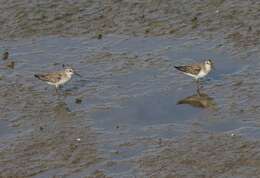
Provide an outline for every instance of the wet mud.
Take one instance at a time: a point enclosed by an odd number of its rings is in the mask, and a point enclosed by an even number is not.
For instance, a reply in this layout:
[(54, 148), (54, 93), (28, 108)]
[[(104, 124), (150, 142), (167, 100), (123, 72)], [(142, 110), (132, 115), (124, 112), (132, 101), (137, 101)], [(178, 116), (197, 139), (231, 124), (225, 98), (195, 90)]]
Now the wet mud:
[[(199, 1), (126, 1), (43, 1), (31, 2), (14, 0), (7, 3), (2, 2), (0, 8), (3, 13), (0, 19), (3, 25), (0, 31), (0, 52), (4, 55), (7, 48), (9, 53), (8, 59), (0, 61), (0, 177), (85, 177), (90, 178), (155, 177), (178, 177), (182, 178), (213, 177), (259, 177), (259, 144), (260, 132), (259, 127), (260, 105), (259, 84), (260, 64), (258, 59), (259, 49), (259, 1), (228, 1), (217, 0)], [(195, 81), (174, 69), (175, 65), (198, 62), (208, 58), (214, 61), (215, 69), (202, 82), (201, 92), (197, 94)], [(64, 63), (73, 66), (82, 77), (75, 76), (56, 94), (54, 88), (34, 78), (35, 73), (61, 70)], [(14, 67), (7, 67), (8, 62), (14, 62)]]

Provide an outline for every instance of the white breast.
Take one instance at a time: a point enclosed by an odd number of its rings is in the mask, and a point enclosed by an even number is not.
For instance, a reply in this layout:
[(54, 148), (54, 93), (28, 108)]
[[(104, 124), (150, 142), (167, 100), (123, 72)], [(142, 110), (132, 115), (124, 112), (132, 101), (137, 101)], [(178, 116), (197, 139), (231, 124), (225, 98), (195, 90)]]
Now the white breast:
[(70, 77), (66, 77), (62, 78), (58, 83), (57, 81), (56, 85), (62, 85), (67, 82), (72, 78)]
[(201, 70), (198, 75), (197, 78), (202, 78), (206, 76), (209, 72), (210, 71)]

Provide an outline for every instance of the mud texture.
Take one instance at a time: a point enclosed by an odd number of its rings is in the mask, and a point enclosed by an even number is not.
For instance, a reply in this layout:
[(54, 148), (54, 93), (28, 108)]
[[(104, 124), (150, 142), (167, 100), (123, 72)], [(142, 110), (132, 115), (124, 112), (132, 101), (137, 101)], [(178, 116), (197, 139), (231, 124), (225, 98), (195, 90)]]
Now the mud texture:
[[(0, 60), (0, 177), (48, 177), (123, 178), (141, 177), (162, 178), (232, 178), (258, 178), (260, 174), (260, 141), (260, 118), (260, 79), (259, 47), (260, 29), (260, 2), (256, 0), (247, 1), (241, 0), (206, 0), (184, 1), (151, 0), (147, 1), (137, 0), (90, 0), (86, 1), (80, 0), (55, 1), (49, 0), (32, 1), (28, 0), (14, 0), (6, 1), (0, 0), (1, 23), (0, 34), (0, 49), (1, 57), (8, 49), (9, 55), (7, 60)], [(198, 97), (194, 81), (190, 78), (175, 70), (174, 65), (199, 62), (206, 58), (210, 58), (214, 61), (215, 69), (203, 82), (202, 94)], [(34, 78), (35, 73), (62, 70), (62, 64), (72, 65), (82, 77), (75, 77), (56, 94), (54, 88)]]
[(1, 24), (0, 34), (3, 39), (13, 37), (26, 37), (48, 35), (64, 35), (68, 36), (83, 35), (99, 36), (113, 33), (120, 34), (153, 36), (164, 35), (177, 36), (198, 35), (212, 39), (221, 37), (230, 41), (236, 45), (244, 47), (251, 47), (259, 44), (260, 28), (259, 16), (260, 2), (257, 0), (246, 1), (240, 0), (232, 0), (228, 1), (222, 0), (196, 0), (192, 1), (186, 0), (182, 1), (174, 0), (150, 0), (146, 1), (140, 0), (99, 0), (95, 1), (91, 0), (85, 1), (72, 0), (66, 1), (55, 1), (49, 0), (43, 1), (13, 0), (7, 2), (1, 1), (0, 11), (2, 12), (0, 18)]

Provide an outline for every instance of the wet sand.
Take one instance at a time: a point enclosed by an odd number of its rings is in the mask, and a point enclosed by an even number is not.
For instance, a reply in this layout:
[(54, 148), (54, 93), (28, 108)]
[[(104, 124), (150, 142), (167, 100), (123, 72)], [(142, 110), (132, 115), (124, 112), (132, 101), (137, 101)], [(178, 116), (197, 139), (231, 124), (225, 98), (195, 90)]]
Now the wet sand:
[[(3, 67), (0, 71), (0, 139), (0, 177), (103, 177), (178, 177), (182, 178), (203, 177), (259, 177), (259, 141), (260, 136), (259, 123), (259, 80), (260, 64), (258, 60), (259, 34), (259, 22), (257, 18), (259, 5), (258, 1), (208, 1), (202, 2), (152, 1), (148, 4), (142, 1), (135, 2), (125, 1), (77, 1), (63, 2), (41, 1), (30, 5), (25, 1), (13, 1), (1, 4), (3, 26), (0, 30), (0, 46), (2, 51), (7, 47), (11, 58), (15, 63), (15, 69)], [(192, 79), (175, 70), (173, 66), (199, 61), (204, 58), (213, 58), (216, 68), (203, 82), (203, 94), (199, 98), (196, 92), (196, 85)], [(72, 65), (83, 77), (74, 77), (57, 95), (53, 87), (49, 86), (33, 77), (35, 73), (62, 69), (63, 63)]]

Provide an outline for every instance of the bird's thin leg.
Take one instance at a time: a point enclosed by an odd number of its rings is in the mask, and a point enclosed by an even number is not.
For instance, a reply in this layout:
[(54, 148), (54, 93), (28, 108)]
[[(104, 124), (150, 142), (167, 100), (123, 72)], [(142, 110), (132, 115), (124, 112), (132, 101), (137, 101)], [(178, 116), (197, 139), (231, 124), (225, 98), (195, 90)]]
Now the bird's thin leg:
[(59, 85), (55, 85), (55, 89), (57, 95), (58, 93)]
[(197, 94), (200, 95), (200, 80), (198, 79), (196, 79), (197, 87)]
[(200, 88), (197, 88), (197, 95), (200, 96), (201, 96)]
[(201, 88), (200, 87), (200, 83), (199, 79), (196, 79), (197, 89)]

